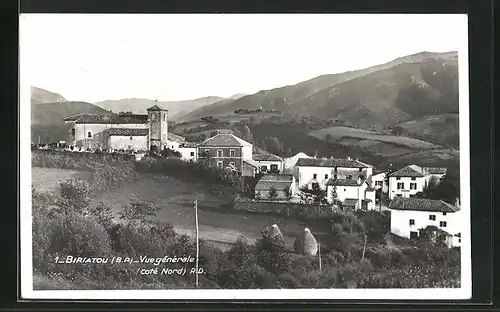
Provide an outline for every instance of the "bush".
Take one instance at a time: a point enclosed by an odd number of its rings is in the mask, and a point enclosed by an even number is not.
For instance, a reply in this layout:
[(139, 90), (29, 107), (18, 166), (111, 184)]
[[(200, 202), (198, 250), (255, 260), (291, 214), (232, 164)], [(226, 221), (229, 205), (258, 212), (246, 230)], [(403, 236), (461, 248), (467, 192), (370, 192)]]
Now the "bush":
[(61, 199), (58, 205), (65, 213), (84, 213), (88, 210), (91, 200), (90, 191), (90, 187), (88, 183), (79, 179), (68, 179), (68, 180), (60, 184), (60, 193)]
[(288, 254), (285, 249), (284, 243), (280, 237), (271, 235), (270, 231), (262, 230), (260, 234), (260, 238), (256, 241), (255, 245), (257, 261), (258, 264), (269, 271), (275, 274), (285, 273), (289, 268), (290, 258)]

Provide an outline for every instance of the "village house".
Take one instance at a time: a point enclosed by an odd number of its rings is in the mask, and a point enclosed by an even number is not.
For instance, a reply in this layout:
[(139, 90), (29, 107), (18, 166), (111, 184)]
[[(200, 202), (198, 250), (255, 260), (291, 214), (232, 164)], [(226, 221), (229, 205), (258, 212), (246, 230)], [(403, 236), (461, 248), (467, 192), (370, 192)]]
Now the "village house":
[(254, 145), (253, 148), (253, 155), (252, 157), (253, 161), (257, 162), (259, 167), (260, 172), (279, 173), (283, 171), (283, 158), (268, 152), (261, 148)]
[[(295, 190), (294, 189), (295, 182), (292, 174), (264, 174), (257, 183), (255, 187), (255, 199), (267, 200), (271, 199), (276, 200), (286, 200), (290, 199)], [(271, 194), (273, 188), (275, 192), (275, 197), (273, 198)]]
[(283, 173), (290, 174), (294, 174), (294, 170), (296, 169), (296, 166), (295, 166), (297, 162), (300, 158), (314, 158), (302, 152), (300, 152), (295, 155), (290, 157), (285, 158), (283, 164)]
[(342, 203), (342, 207), (346, 210), (354, 211), (359, 209), (364, 210), (371, 210), (375, 208), (375, 190), (365, 178), (359, 176), (355, 179), (335, 178), (330, 178), (326, 184), (327, 198), (328, 202), (332, 204), (334, 201), (333, 194), (337, 193), (337, 200)]
[(297, 184), (296, 190), (305, 187), (311, 189), (314, 187), (318, 187), (325, 191), (327, 182), (332, 178), (335, 180), (337, 179), (356, 180), (359, 176), (363, 180), (367, 180), (371, 184), (372, 166), (361, 162), (359, 160), (349, 158), (345, 159), (323, 158), (299, 158), (296, 164), (295, 177)]
[(386, 182), (387, 175), (387, 171), (374, 171), (372, 177), (372, 187), (376, 189), (377, 190), (381, 190), (383, 194), (384, 193), (387, 193), (389, 189), (388, 181)]
[(258, 174), (260, 173), (260, 165), (258, 162), (251, 159), (247, 159), (243, 160), (242, 172), (242, 176), (254, 177)]
[(186, 161), (193, 162), (197, 161), (198, 153), (197, 154), (197, 149), (198, 143), (185, 141), (181, 143), (177, 149), (177, 151), (181, 153), (181, 159)]
[(439, 184), (441, 180), (446, 174), (446, 168), (422, 167), (415, 165), (410, 165), (389, 174), (389, 198), (392, 199), (397, 196), (406, 198), (413, 197), (418, 193), (423, 191), (432, 182)]
[(252, 160), (253, 145), (239, 138), (229, 131), (228, 133), (219, 133), (212, 137), (204, 141), (197, 146), (198, 160), (204, 158), (209, 161), (209, 165), (215, 167), (223, 169), (226, 168), (234, 168), (235, 170), (242, 171), (243, 167), (243, 160)]
[(462, 228), (460, 208), (440, 200), (416, 198), (395, 197), (390, 203), (389, 208), (391, 211), (391, 232), (398, 236), (411, 239), (415, 239), (420, 236), (420, 231), (430, 226), (436, 227), (438, 229), (447, 233), (442, 239), (449, 247), (461, 246), (461, 226)]
[(394, 199), (394, 197), (403, 197), (407, 198), (414, 197), (418, 192), (422, 192), (427, 185), (427, 179), (421, 167), (414, 165), (409, 165), (388, 175), (389, 179), (389, 199)]

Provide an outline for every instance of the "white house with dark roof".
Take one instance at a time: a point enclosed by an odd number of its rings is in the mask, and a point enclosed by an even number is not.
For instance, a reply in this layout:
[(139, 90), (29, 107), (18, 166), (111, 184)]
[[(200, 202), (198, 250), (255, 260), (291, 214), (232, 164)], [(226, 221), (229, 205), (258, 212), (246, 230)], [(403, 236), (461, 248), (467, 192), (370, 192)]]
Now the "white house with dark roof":
[(395, 197), (390, 203), (389, 208), (391, 212), (391, 232), (398, 236), (412, 239), (417, 238), (420, 234), (420, 230), (427, 228), (429, 226), (434, 226), (438, 229), (448, 233), (444, 239), (447, 244), (451, 247), (460, 245), (461, 241), (461, 230), (463, 222), (462, 215), (459, 208), (441, 200), (437, 200), (418, 198)]
[(388, 174), (389, 180), (389, 191), (388, 195), (391, 200), (396, 197), (402, 197), (409, 198), (414, 196), (417, 192), (422, 192), (425, 187), (427, 187), (427, 178), (424, 172), (422, 167), (415, 165), (410, 165), (398, 170)]
[(372, 180), (372, 187), (376, 189), (376, 190), (380, 190), (384, 193), (388, 193), (389, 187), (388, 180), (386, 183), (387, 171), (374, 171), (372, 177), (371, 182)]
[(415, 165), (410, 165), (389, 174), (389, 198), (392, 199), (397, 196), (402, 197), (412, 197), (419, 192), (422, 192), (433, 180), (437, 185), (445, 175), (447, 171), (446, 168), (426, 167), (422, 167)]
[(323, 158), (299, 158), (296, 163), (295, 178), (297, 182), (297, 189), (304, 187), (312, 188), (313, 184), (317, 184), (320, 189), (326, 189), (326, 184), (331, 178), (336, 179), (343, 179), (356, 181), (359, 176), (361, 179), (371, 181), (372, 171), (372, 166), (350, 158), (345, 159)]
[(281, 173), (283, 170), (283, 158), (273, 154), (259, 147), (254, 145), (253, 148), (253, 155), (252, 157), (253, 161), (257, 162), (259, 167), (259, 172)]
[(337, 200), (341, 202), (344, 209), (352, 210), (356, 210), (360, 209), (365, 210), (372, 210), (375, 206), (375, 189), (370, 184), (367, 179), (358, 176), (355, 180), (342, 178), (340, 179), (330, 178), (328, 182), (326, 183), (327, 199), (329, 203), (333, 203), (333, 190), (334, 188), (337, 195)]

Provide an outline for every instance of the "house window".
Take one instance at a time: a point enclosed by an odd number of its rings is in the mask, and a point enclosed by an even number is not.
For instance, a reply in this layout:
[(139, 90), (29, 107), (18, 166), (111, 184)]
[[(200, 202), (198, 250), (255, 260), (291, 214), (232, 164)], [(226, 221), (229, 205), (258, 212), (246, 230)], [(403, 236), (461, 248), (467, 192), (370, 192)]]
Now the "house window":
[(270, 170), (274, 172), (277, 172), (278, 170), (278, 165), (274, 164), (273, 163), (270, 167)]
[(415, 181), (416, 179), (416, 177), (412, 177), (411, 180)]
[(458, 242), (461, 243), (461, 239), (459, 237)]
[(217, 157), (221, 157), (219, 158), (223, 157), (223, 151), (221, 150), (217, 150)]
[(445, 221), (440, 221), (440, 227), (446, 227), (447, 226), (447, 222)]
[(348, 175), (347, 178), (347, 179), (351, 180), (352, 179), (352, 175)]
[(328, 174), (325, 174), (325, 180), (329, 179), (328, 178)]
[(409, 219), (409, 225), (415, 225), (415, 220), (413, 219)]
[(418, 232), (412, 231), (410, 233), (410, 239), (411, 239), (413, 240), (418, 238)]
[(362, 172), (362, 168), (359, 168), (359, 172), (361, 173)]
[(334, 180), (337, 180), (337, 175), (335, 173), (334, 177)]
[(233, 150), (230, 150), (230, 157), (235, 157), (235, 150), (231, 149)]
[(221, 168), (219, 169), (223, 168), (223, 161), (217, 161), (217, 168)]
[(429, 215), (429, 220), (434, 221), (436, 220), (436, 215)]
[(443, 212), (443, 216), (446, 216), (447, 213), (445, 212)]
[(130, 136), (130, 140), (133, 140), (133, 136)]
[(71, 131), (73, 139), (75, 137), (76, 133), (76, 131), (74, 127)]
[(403, 182), (399, 182), (398, 181), (397, 186), (398, 191), (400, 189), (404, 189), (404, 183)]
[(417, 184), (415, 183), (410, 183), (410, 190), (416, 190), (417, 188)]
[(261, 166), (261, 171), (267, 171), (267, 167), (268, 166), (265, 165)]
[(90, 131), (88, 131), (87, 137), (90, 138), (92, 138), (92, 132)]
[(313, 174), (313, 179), (316, 179), (317, 178), (317, 174)]
[(346, 190), (346, 188), (344, 188), (344, 193)]
[(400, 180), (402, 178), (400, 177), (396, 177), (396, 180)]
[(375, 184), (377, 186), (383, 186), (383, 181), (376, 181)]

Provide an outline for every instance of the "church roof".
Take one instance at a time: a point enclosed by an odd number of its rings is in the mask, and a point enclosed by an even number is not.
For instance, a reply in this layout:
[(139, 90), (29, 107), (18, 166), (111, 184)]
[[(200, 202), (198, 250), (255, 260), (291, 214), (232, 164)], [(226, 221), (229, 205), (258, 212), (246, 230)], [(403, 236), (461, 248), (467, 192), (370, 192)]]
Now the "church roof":
[(167, 111), (167, 110), (162, 108), (157, 105), (153, 105), (153, 106), (147, 109), (147, 111)]
[(108, 135), (111, 136), (147, 136), (149, 132), (149, 129), (145, 129), (125, 128), (113, 128), (105, 130)]
[(140, 124), (148, 122), (148, 115), (130, 114), (116, 114), (112, 113), (104, 114), (88, 114), (84, 113), (71, 116), (64, 118), (64, 121), (70, 121), (74, 122), (78, 124)]

